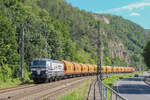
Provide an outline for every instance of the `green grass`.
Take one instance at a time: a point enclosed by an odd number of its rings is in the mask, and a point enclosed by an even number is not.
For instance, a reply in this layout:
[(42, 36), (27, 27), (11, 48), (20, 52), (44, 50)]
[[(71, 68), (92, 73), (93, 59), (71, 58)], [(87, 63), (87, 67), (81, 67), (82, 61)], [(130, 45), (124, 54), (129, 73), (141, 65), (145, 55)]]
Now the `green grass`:
[(1, 77), (0, 76), (1, 81), (0, 79), (0, 89), (4, 88), (8, 88), (16, 86), (25, 84), (29, 84), (33, 83), (33, 80), (30, 80), (29, 75), (32, 73), (28, 72), (25, 71), (24, 78), (24, 83), (21, 82), (20, 78), (7, 78), (4, 83), (4, 79), (3, 81)]
[(113, 84), (120, 79), (126, 78), (134, 76), (134, 74), (117, 74), (115, 75), (111, 75), (111, 77), (107, 78), (106, 78), (103, 80), (104, 84), (108, 85), (109, 87), (113, 88)]
[(57, 98), (56, 100), (85, 100), (87, 96), (87, 89), (92, 80), (88, 80), (88, 81), (84, 83), (79, 85), (78, 87), (74, 89), (70, 92), (69, 93), (64, 95)]
[(5, 88), (7, 88), (17, 86), (21, 84), (21, 81), (18, 79), (14, 79), (10, 81), (11, 80), (9, 80), (5, 82), (0, 82), (0, 89)]
[(135, 71), (134, 74), (138, 74), (139, 76), (143, 76), (143, 73), (138, 71)]
[(25, 81), (23, 84), (19, 78), (17, 78), (15, 79), (8, 80), (5, 82), (0, 82), (0, 89), (13, 87), (16, 86), (26, 84), (30, 84), (34, 82), (31, 80)]

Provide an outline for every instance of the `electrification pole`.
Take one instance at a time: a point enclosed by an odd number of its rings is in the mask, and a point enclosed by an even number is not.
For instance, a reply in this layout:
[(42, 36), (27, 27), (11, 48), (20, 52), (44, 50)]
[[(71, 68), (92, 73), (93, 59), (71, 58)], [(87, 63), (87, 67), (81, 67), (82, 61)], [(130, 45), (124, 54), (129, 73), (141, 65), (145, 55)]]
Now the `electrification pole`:
[(139, 70), (140, 73), (142, 73), (142, 68), (143, 70), (142, 63), (142, 58), (140, 58)]
[(22, 30), (21, 28), (20, 39), (20, 71), (21, 77), (21, 81), (24, 82), (24, 25), (22, 24), (21, 26)]
[(102, 80), (102, 43), (101, 38), (100, 27), (100, 23), (98, 20), (98, 32), (97, 43), (98, 41), (97, 46), (98, 47), (97, 52), (98, 57), (97, 60), (97, 78), (98, 80), (98, 75), (100, 75), (100, 79)]

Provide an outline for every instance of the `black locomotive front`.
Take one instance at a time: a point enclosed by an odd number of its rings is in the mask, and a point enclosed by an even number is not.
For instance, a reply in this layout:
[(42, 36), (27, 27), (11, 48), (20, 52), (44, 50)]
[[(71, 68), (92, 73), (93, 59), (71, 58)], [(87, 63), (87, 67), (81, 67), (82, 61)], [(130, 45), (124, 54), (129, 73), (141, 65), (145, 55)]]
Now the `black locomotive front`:
[(46, 62), (49, 60), (47, 59), (35, 59), (32, 61), (31, 68), (31, 72), (32, 72), (30, 76), (31, 79), (35, 81), (33, 82), (41, 82), (45, 81), (49, 78), (48, 75), (47, 71), (48, 73), (47, 68), (46, 64), (47, 66)]

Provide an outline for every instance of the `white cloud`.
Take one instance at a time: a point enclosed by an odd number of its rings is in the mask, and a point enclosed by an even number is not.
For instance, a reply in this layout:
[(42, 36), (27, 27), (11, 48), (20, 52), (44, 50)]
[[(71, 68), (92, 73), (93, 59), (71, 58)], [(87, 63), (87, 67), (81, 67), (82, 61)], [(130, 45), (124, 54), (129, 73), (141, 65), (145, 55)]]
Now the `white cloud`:
[(150, 6), (150, 3), (135, 3), (137, 4), (132, 4), (125, 6), (121, 7), (121, 9), (126, 9), (131, 10), (137, 8), (135, 9), (140, 8), (146, 6)]
[(141, 8), (146, 6), (150, 6), (150, 3), (146, 3), (142, 2), (143, 3), (137, 3), (131, 4), (124, 6), (123, 6), (119, 8), (115, 8), (105, 11), (108, 12), (118, 12), (122, 10), (131, 10)]
[(140, 14), (138, 13), (133, 12), (129, 15), (132, 16), (140, 16)]

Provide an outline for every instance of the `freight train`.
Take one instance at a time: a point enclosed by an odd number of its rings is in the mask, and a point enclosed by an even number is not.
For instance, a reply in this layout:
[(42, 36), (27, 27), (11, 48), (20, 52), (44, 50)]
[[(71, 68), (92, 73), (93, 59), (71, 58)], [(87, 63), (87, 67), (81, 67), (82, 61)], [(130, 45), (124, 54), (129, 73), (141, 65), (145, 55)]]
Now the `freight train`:
[[(96, 75), (97, 71), (97, 65), (88, 64), (84, 64), (80, 63), (72, 62), (64, 60), (54, 60), (46, 58), (35, 58), (31, 63), (31, 67), (30, 67), (32, 74), (31, 72), (30, 78), (36, 82), (42, 82), (46, 81), (46, 82), (59, 79), (72, 77), (83, 76), (92, 75)], [(116, 67), (106, 66), (102, 66), (101, 71), (103, 73), (130, 73), (135, 71), (135, 69), (131, 67)]]

